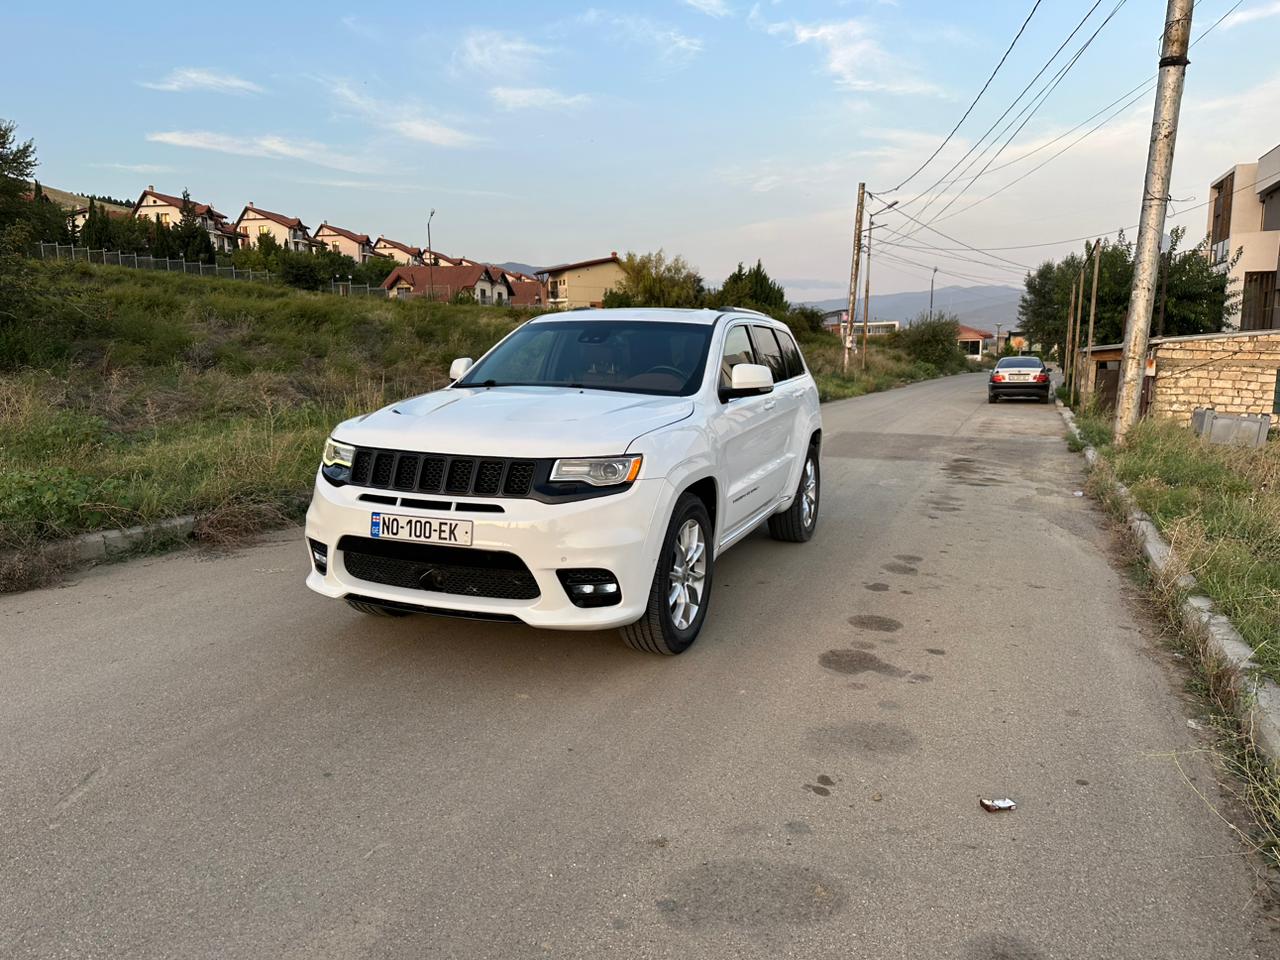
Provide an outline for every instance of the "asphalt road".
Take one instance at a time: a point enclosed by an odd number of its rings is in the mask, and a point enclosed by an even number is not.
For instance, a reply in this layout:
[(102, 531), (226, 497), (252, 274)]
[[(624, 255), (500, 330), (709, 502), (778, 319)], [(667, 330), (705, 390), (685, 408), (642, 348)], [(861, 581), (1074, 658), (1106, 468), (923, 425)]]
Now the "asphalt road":
[[(684, 657), (664, 659), (628, 651), (611, 635), (542, 633), (521, 627), (431, 619), (372, 621), (303, 588), (305, 557), (297, 531), (224, 555), (193, 551), (100, 568), (68, 586), (0, 599), (0, 956), (136, 958), (991, 958), (1233, 958), (1277, 955), (1242, 847), (1208, 804), (1222, 801), (1175, 672), (1129, 598), (1132, 588), (1109, 560), (1111, 540), (1095, 507), (1078, 497), (1082, 463), (1065, 449), (1058, 413), (1035, 403), (986, 404), (982, 378), (968, 375), (827, 406), (821, 529), (808, 546), (751, 537), (718, 564), (715, 604), (700, 642)], [(1016, 813), (986, 814), (978, 795), (1014, 797)]]

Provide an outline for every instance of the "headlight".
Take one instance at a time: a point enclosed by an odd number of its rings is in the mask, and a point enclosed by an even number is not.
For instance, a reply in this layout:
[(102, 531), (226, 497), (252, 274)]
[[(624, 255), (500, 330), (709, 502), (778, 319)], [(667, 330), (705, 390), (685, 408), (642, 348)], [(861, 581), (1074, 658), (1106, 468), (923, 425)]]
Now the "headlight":
[(642, 457), (637, 455), (605, 458), (568, 459), (557, 460), (553, 465), (550, 477), (551, 482), (583, 482), (596, 486), (613, 486), (629, 483), (635, 480), (640, 470)]
[(321, 473), (331, 482), (337, 485), (341, 485), (350, 482), (352, 467), (356, 447), (329, 439), (326, 443), (323, 451)]
[(322, 460), (323, 466), (331, 466), (336, 465), (340, 466), (351, 467), (355, 453), (355, 446), (340, 443), (330, 438), (325, 445)]

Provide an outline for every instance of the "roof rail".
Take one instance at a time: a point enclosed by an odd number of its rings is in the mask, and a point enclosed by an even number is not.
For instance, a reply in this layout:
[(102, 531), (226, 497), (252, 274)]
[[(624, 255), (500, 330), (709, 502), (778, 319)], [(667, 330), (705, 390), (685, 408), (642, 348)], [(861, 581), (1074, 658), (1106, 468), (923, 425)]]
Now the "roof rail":
[(720, 309), (726, 312), (731, 312), (755, 314), (760, 316), (769, 317), (767, 313), (757, 309), (735, 306), (725, 306)]

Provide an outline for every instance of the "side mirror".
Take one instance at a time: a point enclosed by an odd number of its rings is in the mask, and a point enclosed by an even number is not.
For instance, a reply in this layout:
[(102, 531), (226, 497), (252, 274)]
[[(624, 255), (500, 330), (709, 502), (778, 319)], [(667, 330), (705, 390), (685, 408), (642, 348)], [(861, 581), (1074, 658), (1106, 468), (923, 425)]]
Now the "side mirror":
[(721, 400), (729, 400), (741, 397), (752, 396), (772, 392), (774, 382), (771, 371), (768, 367), (760, 364), (740, 363), (733, 367), (731, 373), (731, 386), (720, 391)]
[(470, 369), (473, 365), (472, 357), (456, 358), (451, 364), (449, 371), (449, 377), (451, 381), (456, 381), (463, 377)]

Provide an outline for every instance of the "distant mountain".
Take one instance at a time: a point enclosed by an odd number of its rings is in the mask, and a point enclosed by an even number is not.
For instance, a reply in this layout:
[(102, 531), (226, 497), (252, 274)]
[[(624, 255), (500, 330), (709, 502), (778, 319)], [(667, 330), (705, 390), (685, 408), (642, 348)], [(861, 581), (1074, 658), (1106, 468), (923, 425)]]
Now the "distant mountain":
[[(999, 285), (965, 287), (951, 286), (936, 288), (934, 294), (934, 310), (951, 312), (965, 325), (994, 330), (994, 324), (1000, 323), (1005, 330), (1011, 329), (1017, 321), (1017, 311), (1022, 288)], [(906, 325), (929, 308), (929, 290), (873, 295), (870, 300), (872, 318), (880, 320), (896, 320)], [(845, 309), (847, 300), (841, 298), (807, 303), (824, 311)]]
[(495, 265), (504, 269), (533, 276), (540, 272), (543, 268), (519, 262), (504, 262)]

